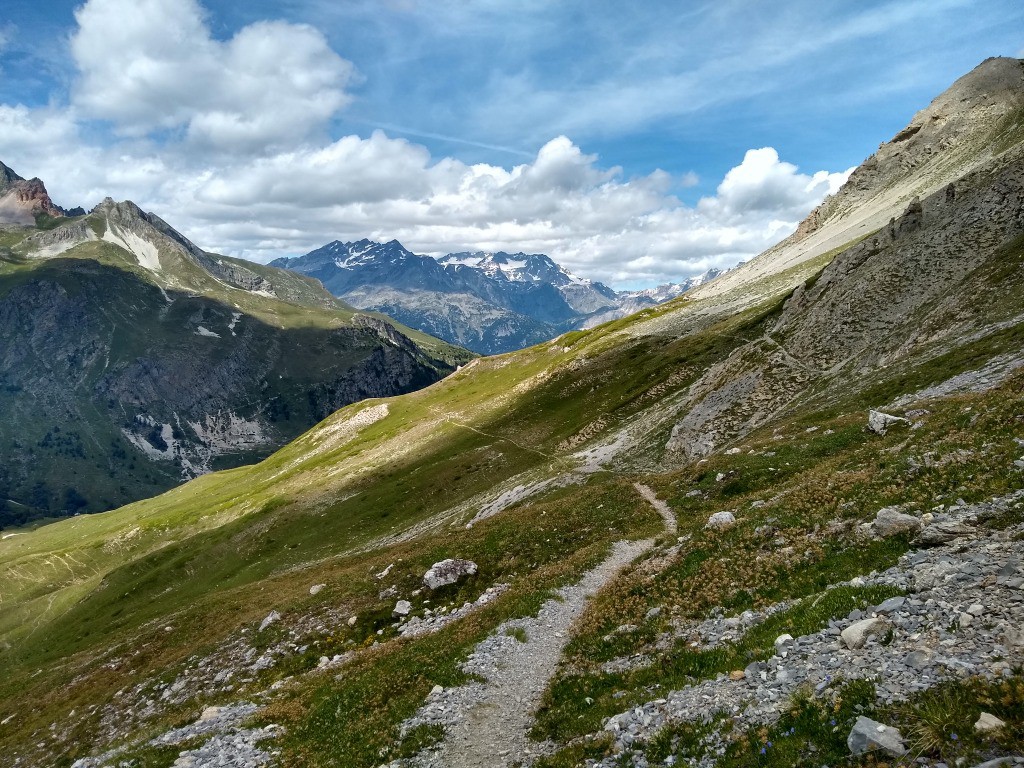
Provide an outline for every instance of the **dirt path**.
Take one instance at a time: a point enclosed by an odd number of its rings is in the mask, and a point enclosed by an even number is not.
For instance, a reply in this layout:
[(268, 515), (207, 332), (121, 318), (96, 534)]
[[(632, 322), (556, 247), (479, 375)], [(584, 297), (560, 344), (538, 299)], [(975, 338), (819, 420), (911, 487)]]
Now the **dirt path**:
[(667, 532), (673, 534), (677, 533), (677, 520), (672, 510), (666, 502), (658, 498), (654, 490), (647, 486), (638, 482), (633, 485), (638, 492), (662, 517), (665, 523)]
[[(631, 562), (651, 548), (653, 540), (617, 542), (608, 558), (584, 575), (578, 583), (558, 590), (558, 597), (547, 601), (536, 616), (511, 620), (500, 625), (491, 636), (479, 644), (463, 666), (464, 671), (483, 680), (431, 694), (423, 708), (404, 726), (439, 725), (444, 726), (445, 738), (441, 743), (409, 760), (392, 764), (422, 768), (495, 768), (520, 764), (529, 765), (542, 751), (542, 746), (528, 737), (537, 708), (570, 638), (572, 625), (583, 613), (589, 599)], [(669, 531), (676, 532), (676, 520), (671, 510), (649, 487), (637, 484), (636, 489), (662, 516)]]

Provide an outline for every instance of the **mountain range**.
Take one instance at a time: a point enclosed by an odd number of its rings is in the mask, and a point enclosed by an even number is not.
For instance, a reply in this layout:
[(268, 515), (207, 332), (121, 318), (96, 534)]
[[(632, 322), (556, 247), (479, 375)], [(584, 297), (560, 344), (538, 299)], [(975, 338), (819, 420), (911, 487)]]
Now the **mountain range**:
[(684, 282), (641, 291), (618, 292), (601, 283), (577, 277), (543, 254), (473, 253), (451, 253), (438, 259), (410, 252), (396, 240), (383, 243), (363, 239), (355, 242), (334, 241), (301, 257), (276, 259), (270, 265), (285, 268), (319, 279), (331, 293), (358, 308), (382, 312), (404, 324), (481, 354), (495, 354), (516, 350), (551, 339), (567, 331), (594, 326), (670, 299), (721, 274), (713, 269)]
[(420, 768), (618, 766), (1011, 765), (1024, 748), (1024, 633), (1020, 630), (1024, 572), (1024, 60), (987, 59), (919, 112), (783, 242), (685, 296), (506, 355), (476, 358), (431, 387), (347, 405), (259, 463), (200, 477), (163, 495), (108, 512), (5, 533), (0, 544), (0, 764), (5, 766), (226, 765)]
[(281, 270), (204, 252), (160, 219), (129, 202), (104, 201), (87, 214), (55, 207), (40, 180), (25, 181), (0, 165), (0, 213), (6, 220), (0, 228), (0, 413), (0, 524), (107, 509), (152, 495), (208, 471), (248, 463), (273, 451), (340, 407), (368, 396), (397, 394), (432, 383), (471, 357), (468, 353), (405, 328), (381, 316), (359, 312), (332, 297), (315, 281)]

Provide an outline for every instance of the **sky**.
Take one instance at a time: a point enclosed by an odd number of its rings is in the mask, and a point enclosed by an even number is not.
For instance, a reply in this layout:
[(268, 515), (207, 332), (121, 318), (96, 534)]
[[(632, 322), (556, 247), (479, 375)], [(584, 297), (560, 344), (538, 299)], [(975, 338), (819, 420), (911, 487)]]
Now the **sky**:
[(417, 253), (502, 250), (547, 253), (574, 272), (619, 288), (647, 287), (734, 265), (782, 239), (860, 163), (952, 82), (991, 55), (1024, 57), (1024, 3), (1012, 0), (793, 0), (787, 2), (652, 0), (273, 0), (4, 0), (0, 5), (0, 160), (25, 177), (40, 176), (58, 205), (92, 207), (106, 196), (135, 200), (206, 249), (259, 261), (305, 253), (332, 240), (397, 239)]

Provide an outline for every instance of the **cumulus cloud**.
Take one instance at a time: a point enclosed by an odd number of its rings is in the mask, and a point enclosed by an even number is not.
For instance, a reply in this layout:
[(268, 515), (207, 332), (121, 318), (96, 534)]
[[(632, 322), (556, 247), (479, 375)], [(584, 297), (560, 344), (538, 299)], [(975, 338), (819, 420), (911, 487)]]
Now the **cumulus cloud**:
[[(0, 157), (24, 174), (40, 175), (60, 204), (93, 206), (105, 195), (131, 199), (162, 217), (204, 248), (261, 261), (305, 252), (333, 239), (398, 239), (416, 252), (436, 254), (466, 250), (504, 250), (548, 253), (581, 275), (620, 285), (656, 284), (747, 259), (787, 234), (847, 174), (802, 172), (768, 147), (750, 150), (723, 178), (715, 194), (688, 206), (674, 192), (699, 183), (694, 173), (674, 177), (660, 170), (631, 178), (562, 135), (545, 142), (530, 160), (510, 167), (432, 157), (427, 148), (378, 130), (369, 136), (328, 137), (327, 123), (346, 103), (353, 70), (313, 28), (279, 22), (252, 23), (225, 41), (214, 39), (197, 0), (90, 0), (76, 12), (79, 27), (70, 40), (77, 73), (68, 104), (39, 108), (0, 104)], [(114, 126), (115, 136), (94, 128), (97, 120)]]
[(226, 42), (213, 39), (197, 0), (90, 0), (75, 12), (79, 27), (71, 39), (71, 51), (80, 74), (72, 93), (73, 102), (85, 116), (112, 122), (124, 135), (139, 136), (156, 129), (182, 130), (191, 142), (221, 150), (252, 152), (264, 146), (294, 145), (317, 131), (350, 99), (344, 90), (353, 76), (353, 66), (332, 50), (321, 33), (310, 26), (264, 21), (244, 27)]
[(619, 284), (666, 281), (713, 267), (726, 267), (751, 256), (785, 236), (827, 194), (836, 190), (849, 173), (802, 174), (794, 165), (780, 160), (774, 148), (753, 149), (723, 179), (716, 194), (688, 207), (671, 193), (673, 179), (661, 170), (643, 177), (624, 179), (619, 168), (602, 168), (596, 155), (588, 155), (564, 136), (544, 144), (532, 161), (509, 169), (487, 164), (467, 165), (449, 158), (434, 163), (424, 148), (377, 132), (368, 139), (348, 136), (326, 147), (294, 151), (177, 187), (175, 199), (166, 201), (181, 212), (205, 246), (265, 260), (284, 253), (301, 253), (331, 239), (396, 238), (417, 252), (437, 254), (462, 250), (518, 250), (548, 253), (582, 275)]

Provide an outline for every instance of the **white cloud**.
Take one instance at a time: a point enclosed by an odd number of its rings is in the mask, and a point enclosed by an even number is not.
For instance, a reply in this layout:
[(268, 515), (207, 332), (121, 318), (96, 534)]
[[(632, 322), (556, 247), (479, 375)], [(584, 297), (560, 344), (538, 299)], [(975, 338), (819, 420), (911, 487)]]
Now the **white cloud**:
[[(770, 147), (752, 150), (724, 176), (715, 194), (685, 206), (672, 191), (699, 183), (694, 172), (675, 177), (660, 170), (631, 179), (562, 135), (547, 141), (529, 161), (510, 167), (433, 158), (425, 147), (376, 131), (370, 137), (346, 136), (333, 140), (321, 133), (346, 100), (352, 69), (313, 28), (266, 21), (245, 27), (225, 42), (213, 38), (197, 0), (90, 0), (75, 13), (80, 26), (70, 43), (78, 73), (69, 105), (35, 109), (0, 104), (0, 157), (21, 173), (41, 176), (60, 205), (94, 205), (105, 195), (136, 200), (207, 249), (259, 260), (302, 253), (333, 239), (397, 238), (415, 251), (436, 254), (460, 250), (517, 250), (548, 253), (581, 275), (619, 284), (654, 284), (749, 258), (784, 236), (825, 196), (845, 180), (845, 173), (802, 173)], [(115, 126), (114, 139), (93, 124), (98, 118)]]
[(721, 219), (745, 219), (754, 214), (770, 213), (786, 220), (800, 220), (810, 208), (826, 195), (834, 193), (846, 179), (850, 172), (840, 173), (819, 172), (810, 177), (799, 173), (795, 165), (781, 161), (775, 149), (768, 147), (747, 151), (741, 164), (729, 170), (718, 187), (716, 197), (702, 199), (698, 208)]
[(73, 103), (87, 116), (112, 122), (124, 135), (139, 136), (156, 129), (183, 130), (189, 141), (223, 151), (252, 152), (266, 146), (293, 145), (318, 132), (349, 99), (344, 90), (352, 78), (353, 67), (330, 48), (322, 34), (310, 26), (264, 21), (244, 27), (226, 43), (213, 39), (197, 0), (90, 0), (75, 12), (79, 27), (71, 39), (71, 51), (80, 74), (72, 93)]
[(423, 148), (378, 132), (366, 140), (348, 136), (326, 147), (294, 151), (196, 181), (179, 180), (166, 204), (174, 211), (169, 220), (188, 224), (187, 232), (206, 247), (262, 260), (312, 249), (331, 239), (396, 238), (415, 251), (436, 254), (461, 250), (521, 250), (548, 253), (582, 275), (617, 283), (658, 282), (690, 275), (713, 266), (726, 267), (753, 255), (785, 236), (826, 194), (836, 190), (848, 174), (803, 174), (769, 148), (748, 151), (742, 162), (726, 174), (715, 195), (690, 208), (670, 194), (672, 179), (660, 170), (641, 178), (623, 179), (618, 168), (606, 169), (563, 136), (543, 146), (531, 162), (508, 169), (487, 164), (467, 165), (448, 158), (434, 163)]

